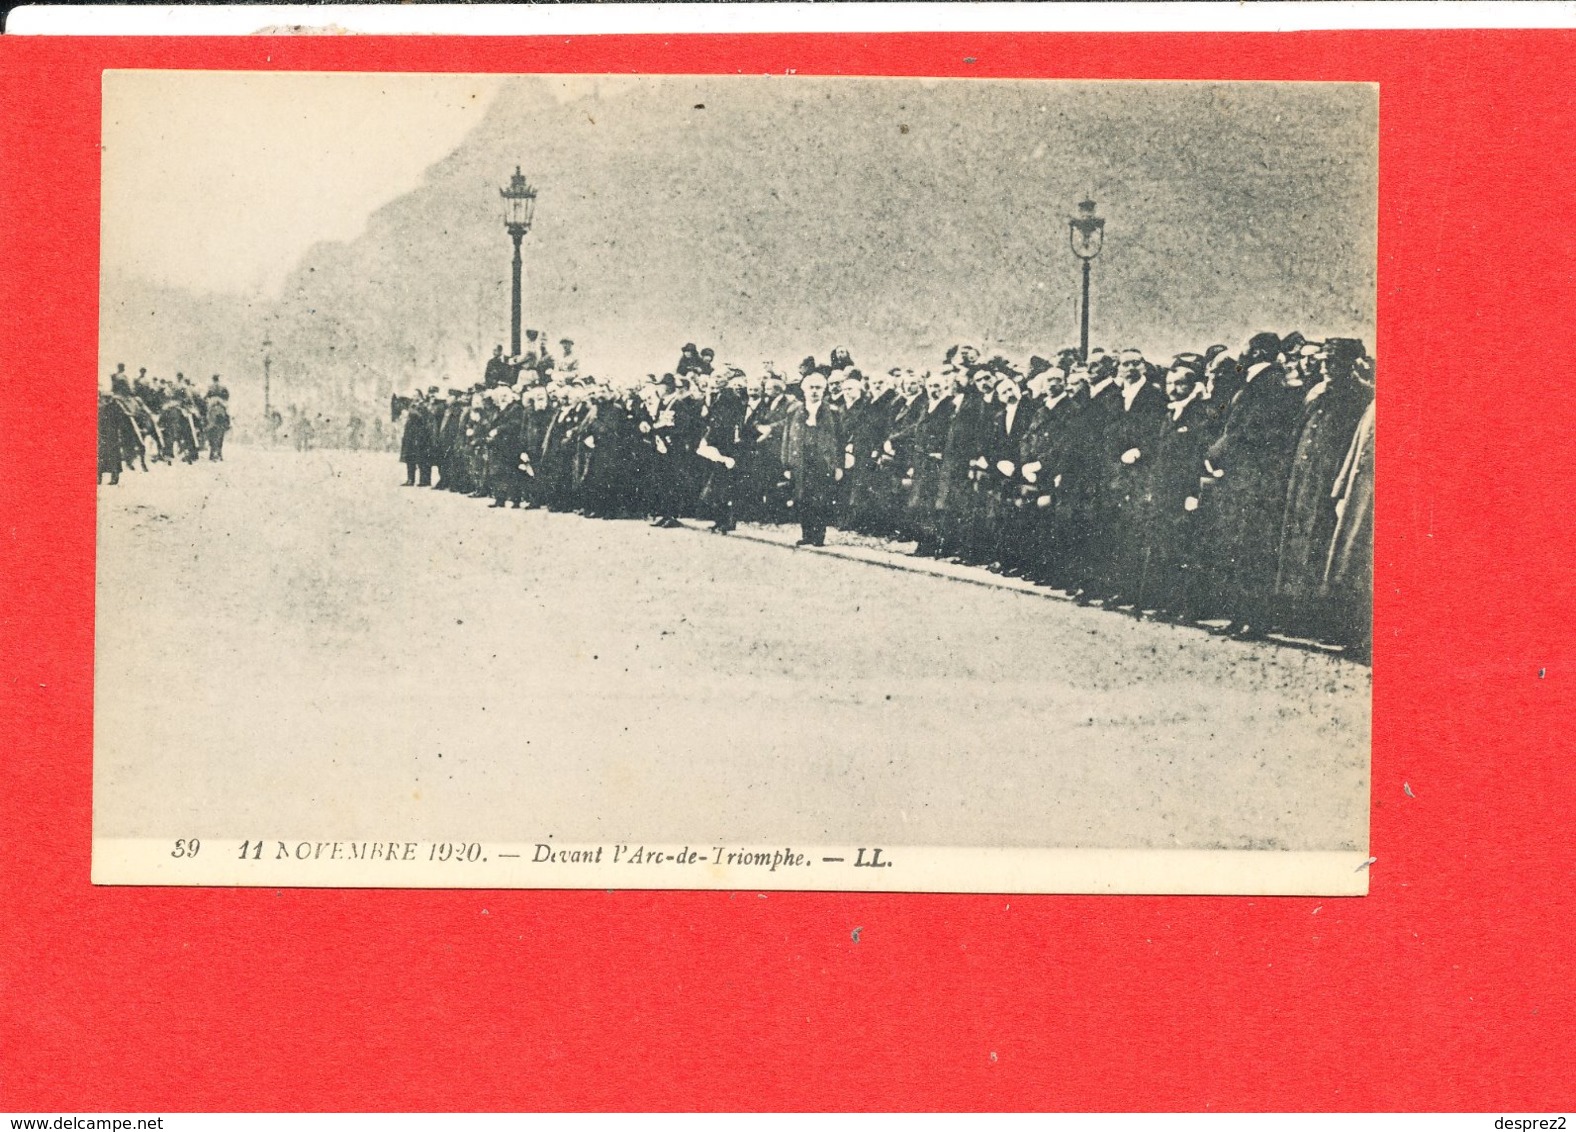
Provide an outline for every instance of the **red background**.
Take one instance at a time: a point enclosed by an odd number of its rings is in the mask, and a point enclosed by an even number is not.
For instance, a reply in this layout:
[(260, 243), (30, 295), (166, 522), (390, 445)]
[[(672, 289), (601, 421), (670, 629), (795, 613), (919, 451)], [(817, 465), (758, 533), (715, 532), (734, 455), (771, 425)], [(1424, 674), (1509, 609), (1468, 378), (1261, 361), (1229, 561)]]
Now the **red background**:
[[(1576, 36), (1559, 32), (1230, 35), (895, 35), (550, 39), (325, 38), (0, 40), (4, 256), (0, 264), (0, 492), (4, 578), (0, 779), (0, 1108), (16, 1110), (652, 1108), (1571, 1109), (1576, 999), (1568, 916), (1576, 883), (1572, 670), (1576, 395), (1567, 369), (1576, 307)], [(1378, 81), (1381, 85), (1380, 447), (1371, 896), (1347, 900), (556, 892), (400, 892), (95, 888), (89, 885), (99, 89), (104, 67), (501, 71), (641, 71)]]

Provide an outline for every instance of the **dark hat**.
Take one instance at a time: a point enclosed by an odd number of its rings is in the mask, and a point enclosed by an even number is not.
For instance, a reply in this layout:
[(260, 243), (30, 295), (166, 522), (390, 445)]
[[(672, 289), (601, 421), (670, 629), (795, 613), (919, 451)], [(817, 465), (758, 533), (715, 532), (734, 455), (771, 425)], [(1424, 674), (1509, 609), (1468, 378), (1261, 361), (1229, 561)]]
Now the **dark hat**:
[(1272, 332), (1260, 332), (1251, 337), (1241, 356), (1241, 363), (1245, 368), (1261, 361), (1272, 360), (1281, 352), (1282, 342), (1279, 336)]
[(1354, 338), (1328, 338), (1323, 345), (1324, 352), (1329, 360), (1335, 362), (1343, 362), (1349, 364), (1366, 355), (1367, 351), (1362, 341)]
[(1034, 354), (1030, 359), (1027, 373), (1029, 378), (1033, 378), (1039, 374), (1053, 368), (1052, 363), (1043, 357)]
[(1004, 355), (996, 354), (989, 359), (987, 366), (998, 373), (1007, 375), (1016, 379), (1022, 375), (1010, 362)]
[(432, 394), (436, 394), (440, 392), (440, 387), (436, 385), (432, 385), (428, 387), (427, 393)]

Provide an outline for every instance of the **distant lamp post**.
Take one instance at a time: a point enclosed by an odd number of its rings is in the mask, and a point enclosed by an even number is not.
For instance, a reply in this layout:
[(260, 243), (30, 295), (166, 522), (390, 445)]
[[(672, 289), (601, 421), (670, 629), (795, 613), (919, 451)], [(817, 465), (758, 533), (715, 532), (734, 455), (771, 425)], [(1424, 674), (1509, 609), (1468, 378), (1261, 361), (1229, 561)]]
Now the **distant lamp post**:
[(273, 344), (270, 337), (266, 335), (262, 343), (263, 356), (262, 363), (264, 374), (264, 400), (265, 424), (272, 419), (271, 408), (270, 374), (271, 366), (271, 356), (269, 352)]
[(1103, 241), (1104, 219), (1095, 215), (1095, 201), (1086, 199), (1079, 204), (1077, 215), (1069, 219), (1069, 239), (1072, 252), (1082, 261), (1082, 289), (1080, 351), (1080, 360), (1087, 361), (1089, 350), (1089, 314), (1091, 263), (1099, 255)]
[(504, 203), (504, 225), (513, 241), (513, 274), (511, 336), (511, 357), (521, 354), (521, 325), (522, 269), (521, 242), (530, 229), (534, 215), (537, 191), (527, 182), (518, 165), (508, 186), (499, 190)]

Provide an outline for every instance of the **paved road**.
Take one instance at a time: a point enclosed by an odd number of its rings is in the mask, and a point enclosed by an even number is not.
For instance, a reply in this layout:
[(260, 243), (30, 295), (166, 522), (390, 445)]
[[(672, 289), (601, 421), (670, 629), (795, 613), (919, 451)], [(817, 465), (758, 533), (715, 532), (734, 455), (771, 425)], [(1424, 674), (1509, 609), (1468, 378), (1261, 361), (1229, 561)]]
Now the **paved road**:
[(224, 464), (155, 470), (100, 489), (95, 829), (98, 837), (255, 836), (604, 840), (917, 845), (1360, 849), (1367, 843), (1368, 670), (1332, 657), (1268, 644), (1240, 643), (1022, 592), (757, 541), (533, 511), (489, 510), (482, 501), (400, 486), (402, 470), (389, 455), (234, 448)]

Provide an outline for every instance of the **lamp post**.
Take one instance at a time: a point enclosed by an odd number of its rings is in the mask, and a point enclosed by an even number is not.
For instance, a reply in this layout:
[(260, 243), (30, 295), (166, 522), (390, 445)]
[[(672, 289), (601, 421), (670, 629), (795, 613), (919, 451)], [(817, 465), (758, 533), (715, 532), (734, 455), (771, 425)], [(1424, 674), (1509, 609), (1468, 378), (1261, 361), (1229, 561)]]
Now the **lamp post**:
[(273, 345), (269, 336), (266, 333), (262, 344), (263, 354), (262, 363), (264, 371), (264, 397), (265, 425), (271, 418), (270, 377), (271, 363), (270, 349)]
[(531, 227), (536, 201), (536, 189), (528, 184), (518, 165), (508, 186), (499, 190), (504, 203), (504, 224), (513, 241), (513, 274), (511, 336), (511, 356), (518, 356), (521, 351), (521, 306), (522, 272), (521, 241)]
[(1082, 289), (1080, 351), (1080, 360), (1087, 362), (1089, 350), (1089, 312), (1091, 263), (1099, 255), (1103, 241), (1104, 219), (1095, 215), (1095, 201), (1086, 199), (1078, 204), (1078, 214), (1069, 219), (1069, 239), (1072, 252), (1082, 261)]

